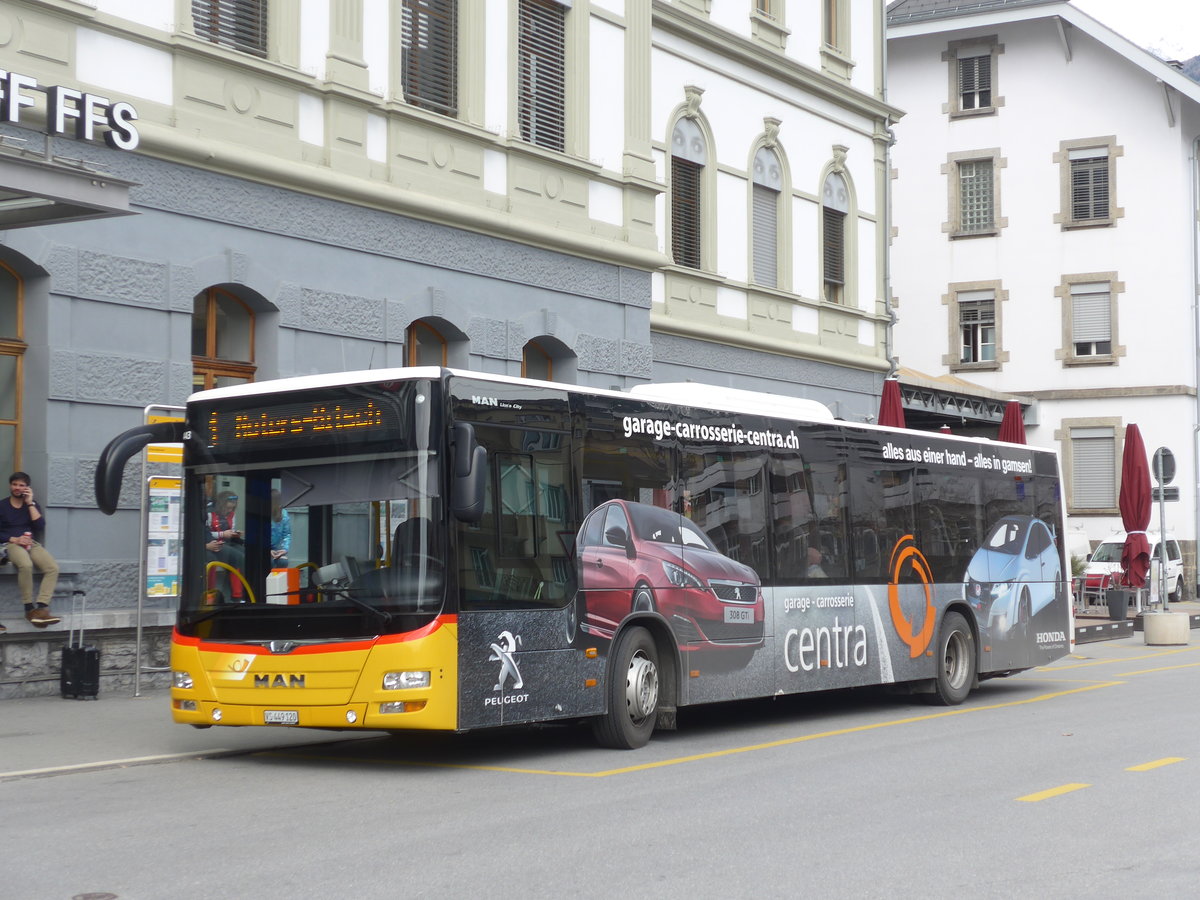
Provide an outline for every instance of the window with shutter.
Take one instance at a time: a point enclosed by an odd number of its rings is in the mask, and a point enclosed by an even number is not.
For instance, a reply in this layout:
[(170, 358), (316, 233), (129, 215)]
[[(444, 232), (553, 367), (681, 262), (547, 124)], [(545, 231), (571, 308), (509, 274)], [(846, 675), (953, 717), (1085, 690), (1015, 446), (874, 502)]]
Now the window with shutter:
[(707, 162), (707, 142), (698, 122), (682, 117), (675, 125), (672, 133), (670, 198), (671, 206), (671, 243), (673, 260), (678, 265), (698, 269), (702, 267), (703, 181), (704, 168)]
[(961, 344), (960, 363), (975, 363), (994, 362), (996, 358), (996, 327), (994, 294), (986, 291), (961, 292), (958, 296), (959, 323), (962, 339)]
[(994, 193), (994, 173), (993, 160), (983, 160), (963, 161), (958, 164), (960, 217), (959, 230), (964, 233), (974, 233), (995, 230)]
[(1071, 151), (1070, 158), (1071, 199), (1071, 219), (1076, 222), (1089, 220), (1106, 219), (1110, 218), (1109, 163), (1107, 153), (1101, 149), (1097, 151)]
[(452, 116), (457, 115), (457, 0), (404, 0), (402, 10), (401, 59), (403, 92), (406, 101), (415, 106)]
[(845, 260), (846, 256), (845, 221), (849, 208), (849, 191), (845, 180), (835, 172), (827, 177), (822, 191), (822, 263), (825, 300), (842, 303), (846, 277)]
[(1071, 284), (1072, 339), (1075, 356), (1093, 356), (1108, 355), (1112, 353), (1111, 304), (1110, 284), (1106, 283)]
[(1079, 509), (1108, 509), (1116, 506), (1116, 445), (1114, 429), (1106, 427), (1071, 428), (1072, 482), (1072, 507)]
[(753, 164), (752, 207), (752, 267), (754, 283), (769, 287), (778, 287), (779, 208), (782, 188), (782, 168), (777, 155), (771, 150), (764, 147), (757, 150)]
[(197, 36), (214, 43), (258, 56), (267, 56), (267, 14), (268, 0), (192, 0), (192, 13), (194, 29)]
[(991, 55), (981, 55), (959, 56), (958, 61), (959, 105), (960, 110), (986, 109), (992, 106)]
[(518, 101), (518, 120), (522, 139), (545, 148), (561, 151), (565, 149), (565, 26), (566, 8), (553, 0), (520, 0), (518, 12), (518, 64), (519, 70)]

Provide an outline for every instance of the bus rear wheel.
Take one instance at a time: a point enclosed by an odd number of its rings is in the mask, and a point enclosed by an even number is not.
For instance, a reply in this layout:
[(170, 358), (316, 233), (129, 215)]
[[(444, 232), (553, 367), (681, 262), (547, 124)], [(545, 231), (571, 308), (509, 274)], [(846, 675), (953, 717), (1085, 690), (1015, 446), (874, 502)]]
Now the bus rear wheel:
[(602, 746), (618, 749), (637, 749), (647, 744), (655, 725), (658, 711), (660, 683), (658, 653), (654, 640), (646, 629), (634, 626), (622, 632), (615, 645), (608, 687), (608, 712), (593, 721), (593, 731), (596, 739)]
[(960, 704), (966, 699), (974, 682), (976, 663), (976, 646), (972, 632), (962, 614), (951, 611), (945, 615), (938, 637), (937, 646), (937, 668), (933, 698), (935, 703), (948, 706)]

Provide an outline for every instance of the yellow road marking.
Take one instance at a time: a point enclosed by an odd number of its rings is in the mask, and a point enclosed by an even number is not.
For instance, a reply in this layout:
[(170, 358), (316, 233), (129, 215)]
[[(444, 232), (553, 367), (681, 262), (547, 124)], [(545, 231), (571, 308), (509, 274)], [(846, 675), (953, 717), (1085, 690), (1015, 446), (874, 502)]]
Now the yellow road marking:
[(1123, 676), (1137, 675), (1193, 667), (1199, 667), (1200, 663), (1188, 663), (1171, 666), (1166, 666), (1137, 670), (1125, 673), (1119, 673)]
[(1016, 798), (1019, 802), (1036, 802), (1079, 790), (1092, 786), (1090, 784), (1080, 783), (1069, 783), (1050, 789)]
[[(784, 747), (815, 740), (842, 736), (896, 726), (912, 724), (972, 713), (1014, 707), (1056, 699), (1065, 696), (1117, 685), (1123, 682), (1111, 682), (1086, 683), (1082, 686), (1043, 694), (1033, 697), (993, 704), (957, 708), (929, 714), (803, 735), (755, 744), (592, 772), (537, 769), (479, 764), (464, 764), (402, 760), (368, 759), (363, 762), (408, 766), (498, 772), (527, 775), (548, 775), (572, 778), (602, 778), (632, 773)], [(336, 758), (325, 755), (296, 754), (280, 751), (271, 755), (317, 760), (332, 760)]]
[(1138, 772), (1147, 771), (1164, 766), (1180, 762), (1185, 761), (1185, 758), (1177, 757), (1168, 757), (1162, 759), (1134, 766), (1128, 767), (1125, 771)]
[[(1134, 656), (1106, 659), (1087, 659), (1083, 661), (1074, 663), (1058, 664), (1037, 667), (1034, 671), (1045, 672), (1050, 672), (1092, 667), (1104, 665), (1121, 664), (1161, 658), (1187, 652), (1194, 652), (1200, 648), (1188, 646), (1157, 651), (1151, 651)], [(1075, 655), (1070, 655), (1070, 659), (1080, 659)]]

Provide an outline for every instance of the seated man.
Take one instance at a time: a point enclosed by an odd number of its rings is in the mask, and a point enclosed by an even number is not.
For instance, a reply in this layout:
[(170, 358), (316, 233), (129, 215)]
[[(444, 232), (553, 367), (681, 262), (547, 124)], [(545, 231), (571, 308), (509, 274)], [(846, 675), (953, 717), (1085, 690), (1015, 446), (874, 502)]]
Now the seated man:
[(208, 527), (208, 540), (206, 544), (210, 560), (225, 564), (212, 567), (208, 587), (221, 589), (221, 595), (240, 603), (243, 598), (243, 586), (240, 578), (232, 574), (226, 566), (241, 571), (245, 564), (242, 532), (235, 527), (238, 496), (230, 491), (223, 491), (217, 498), (214, 508), (205, 514)]
[[(10, 497), (0, 503), (0, 541), (8, 551), (8, 558), (16, 568), (18, 584), (25, 610), (25, 618), (36, 627), (43, 628), (61, 622), (60, 618), (51, 614), (49, 607), (58, 578), (59, 570), (55, 559), (36, 538), (44, 535), (45, 517), (33, 494), (29, 475), (23, 472), (15, 472), (9, 477)], [(36, 599), (33, 596), (34, 565), (44, 575)], [(7, 630), (0, 624), (0, 632)]]

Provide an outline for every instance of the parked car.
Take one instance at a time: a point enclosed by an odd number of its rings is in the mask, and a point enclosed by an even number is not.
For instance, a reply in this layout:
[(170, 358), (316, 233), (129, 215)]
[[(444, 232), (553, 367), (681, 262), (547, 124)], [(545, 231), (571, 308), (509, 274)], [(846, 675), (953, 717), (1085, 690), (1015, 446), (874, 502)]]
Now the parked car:
[[(1126, 532), (1118, 532), (1100, 543), (1092, 553), (1084, 571), (1084, 596), (1090, 601), (1103, 602), (1099, 596), (1105, 588), (1112, 585), (1121, 572), (1121, 556), (1126, 536)], [(1169, 601), (1176, 602), (1183, 598), (1184, 570), (1182, 556), (1178, 542), (1168, 533), (1165, 546), (1167, 551), (1166, 580)], [(1160, 539), (1156, 533), (1146, 533), (1151, 545), (1150, 557), (1153, 562), (1160, 559)]]
[(1060, 553), (1049, 527), (1042, 520), (1029, 516), (1012, 515), (1001, 518), (993, 526), (968, 565), (964, 579), (964, 596), (976, 614), (981, 627), (999, 638), (1027, 631), (1033, 618), (1065, 591)]
[(744, 648), (762, 645), (764, 630), (764, 605), (758, 576), (753, 569), (720, 553), (705, 533), (689, 519), (670, 510), (632, 501), (610, 500), (594, 509), (581, 526), (578, 547), (582, 604), (581, 623), (587, 632), (611, 638), (622, 620), (634, 610), (656, 611), (669, 622), (681, 647)]

